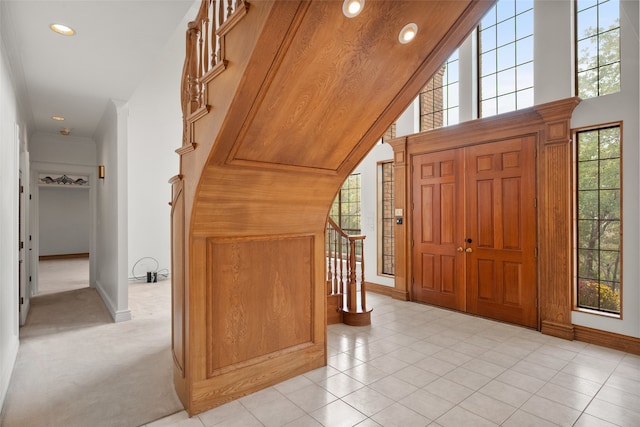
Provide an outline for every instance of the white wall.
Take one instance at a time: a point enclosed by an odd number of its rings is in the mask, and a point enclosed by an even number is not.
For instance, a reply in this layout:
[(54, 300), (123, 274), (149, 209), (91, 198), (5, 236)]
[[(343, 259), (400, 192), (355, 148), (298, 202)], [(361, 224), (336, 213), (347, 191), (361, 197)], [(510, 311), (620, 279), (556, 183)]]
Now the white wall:
[(96, 257), (99, 261), (96, 267), (95, 286), (113, 318), (117, 322), (131, 319), (131, 314), (128, 308), (127, 253), (127, 126), (128, 106), (120, 101), (111, 101), (107, 107), (94, 137), (97, 150), (97, 164), (105, 166), (105, 178), (96, 183)]
[(159, 269), (170, 269), (170, 208), (168, 204), (171, 196), (168, 182), (171, 177), (179, 173), (179, 157), (174, 151), (182, 145), (182, 118), (180, 94), (181, 77), (185, 54), (185, 32), (188, 22), (198, 12), (192, 10), (177, 28), (150, 71), (129, 101), (128, 156), (128, 226), (129, 230), (128, 247), (128, 275), (132, 276), (132, 268), (137, 261), (144, 257), (155, 258), (158, 262)]
[(89, 187), (72, 187), (42, 186), (39, 190), (39, 256), (90, 253), (90, 241), (89, 237), (90, 227), (90, 218)]
[(16, 124), (22, 125), (19, 115), (15, 89), (11, 76), (3, 38), (0, 33), (0, 408), (5, 399), (17, 353), (19, 340), (18, 325), (19, 320), (18, 315), (18, 204), (19, 146), (16, 131)]

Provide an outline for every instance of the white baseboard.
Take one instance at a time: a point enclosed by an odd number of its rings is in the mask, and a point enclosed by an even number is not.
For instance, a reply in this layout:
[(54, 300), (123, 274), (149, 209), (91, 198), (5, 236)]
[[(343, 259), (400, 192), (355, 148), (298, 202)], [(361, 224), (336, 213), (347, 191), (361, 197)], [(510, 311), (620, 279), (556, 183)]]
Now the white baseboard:
[(95, 288), (100, 296), (105, 306), (108, 310), (115, 323), (131, 320), (131, 313), (129, 309), (123, 310), (118, 310), (115, 304), (111, 299), (100, 282), (96, 280), (95, 284)]
[[(0, 368), (0, 411), (1, 413), (10, 383), (17, 356), (19, 344), (19, 339), (16, 337), (11, 337), (11, 342), (7, 343), (6, 347), (7, 354), (0, 358), (6, 362)], [(2, 343), (4, 348), (4, 343)]]

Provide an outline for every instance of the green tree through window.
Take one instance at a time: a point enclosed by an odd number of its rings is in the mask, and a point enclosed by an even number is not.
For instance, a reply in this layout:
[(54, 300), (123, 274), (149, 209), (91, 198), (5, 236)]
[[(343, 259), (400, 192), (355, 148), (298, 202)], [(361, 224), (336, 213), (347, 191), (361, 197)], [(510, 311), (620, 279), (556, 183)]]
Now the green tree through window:
[(619, 92), (620, 88), (620, 37), (619, 0), (576, 0), (576, 49), (577, 95), (584, 99)]
[(360, 191), (361, 185), (360, 174), (350, 174), (347, 178), (333, 203), (330, 213), (331, 218), (347, 233), (353, 235), (359, 235), (361, 231), (361, 206)]
[(620, 313), (621, 271), (621, 155), (620, 126), (577, 132), (577, 282), (578, 307), (618, 314)]

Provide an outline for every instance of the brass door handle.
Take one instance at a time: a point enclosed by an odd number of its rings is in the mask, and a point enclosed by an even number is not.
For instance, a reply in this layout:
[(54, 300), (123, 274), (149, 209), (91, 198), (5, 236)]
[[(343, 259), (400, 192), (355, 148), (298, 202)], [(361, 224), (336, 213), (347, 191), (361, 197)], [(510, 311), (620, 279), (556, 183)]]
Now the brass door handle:
[(463, 248), (462, 247), (458, 247), (457, 250), (457, 252), (463, 252)]
[(469, 253), (473, 252), (472, 248), (466, 248), (465, 252), (466, 251), (468, 253)]

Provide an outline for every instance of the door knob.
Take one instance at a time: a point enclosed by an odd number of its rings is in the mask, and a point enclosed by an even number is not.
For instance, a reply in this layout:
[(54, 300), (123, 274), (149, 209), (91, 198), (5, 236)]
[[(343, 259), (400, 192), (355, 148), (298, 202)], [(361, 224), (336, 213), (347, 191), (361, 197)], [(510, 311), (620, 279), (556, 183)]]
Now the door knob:
[(468, 253), (469, 253), (473, 252), (472, 248), (466, 248), (465, 252), (466, 251)]
[(463, 248), (462, 247), (458, 247), (457, 250), (457, 252), (463, 252)]

